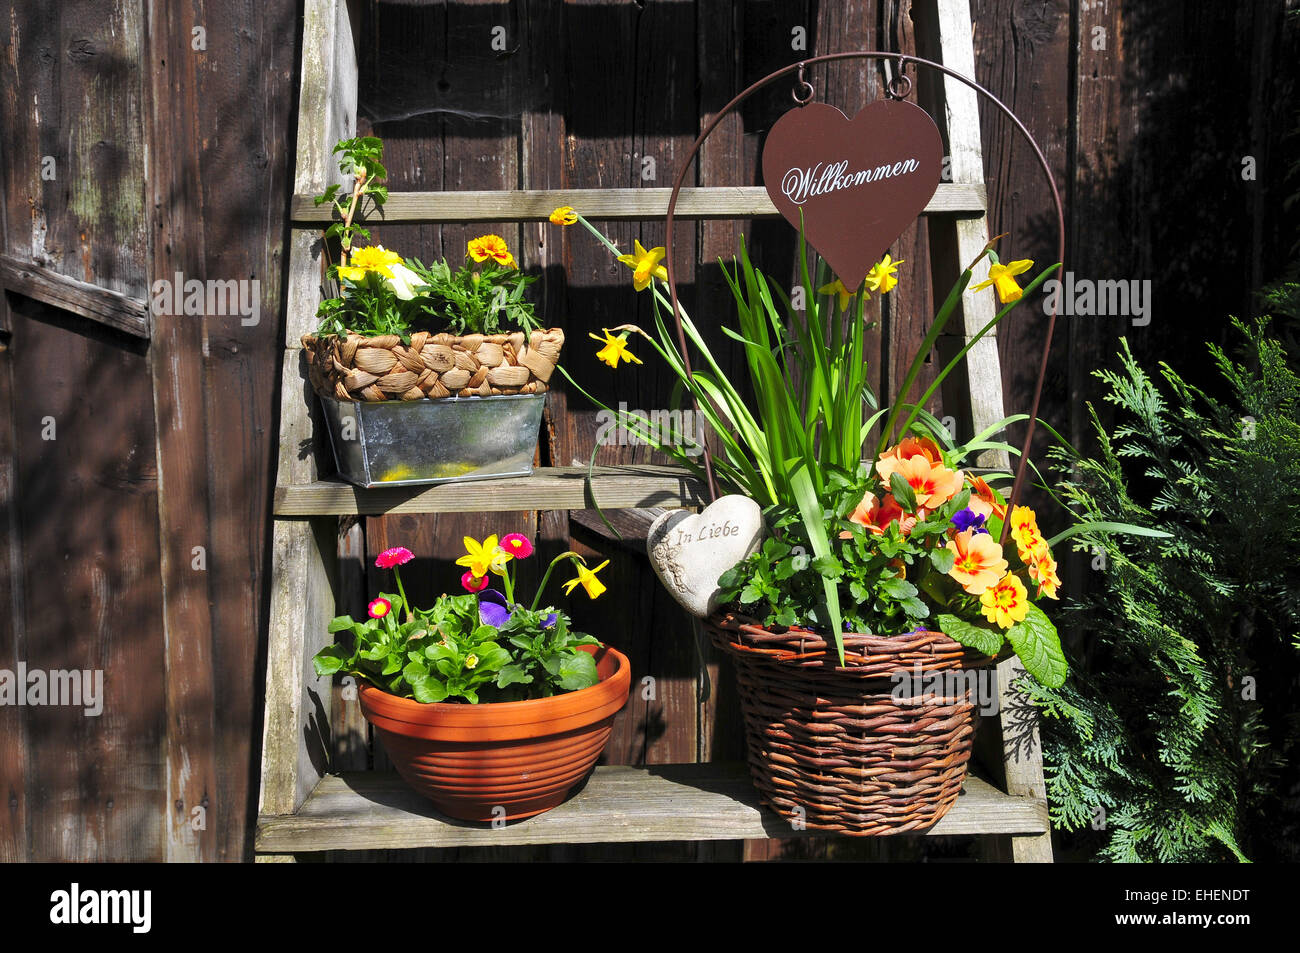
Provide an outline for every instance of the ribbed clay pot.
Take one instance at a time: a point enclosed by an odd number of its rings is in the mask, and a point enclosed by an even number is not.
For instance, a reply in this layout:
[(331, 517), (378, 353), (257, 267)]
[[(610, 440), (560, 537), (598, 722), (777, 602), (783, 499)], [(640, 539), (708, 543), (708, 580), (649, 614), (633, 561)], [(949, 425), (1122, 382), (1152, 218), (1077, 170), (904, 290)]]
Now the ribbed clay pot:
[(401, 777), (446, 816), (471, 821), (515, 820), (536, 815), (559, 805), (593, 767), (610, 735), (613, 719), (626, 703), (630, 689), (630, 664), (626, 656), (609, 646), (581, 646), (595, 656), (600, 682), (589, 688), (541, 699), (515, 702), (471, 704), (447, 703), (425, 704), (389, 694), (364, 683), (359, 690), (360, 706)]

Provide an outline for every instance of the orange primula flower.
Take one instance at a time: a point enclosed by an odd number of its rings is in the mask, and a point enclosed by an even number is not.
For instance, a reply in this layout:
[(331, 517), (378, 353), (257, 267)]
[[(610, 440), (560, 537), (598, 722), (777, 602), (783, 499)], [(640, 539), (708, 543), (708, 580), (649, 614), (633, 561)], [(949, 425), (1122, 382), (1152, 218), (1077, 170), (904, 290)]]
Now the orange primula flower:
[(987, 533), (975, 533), (972, 529), (957, 533), (947, 544), (947, 548), (954, 553), (955, 558), (953, 566), (948, 574), (962, 585), (966, 592), (973, 595), (983, 594), (989, 587), (996, 585), (1006, 572), (1008, 564), (1002, 553), (1002, 547)]
[(1058, 599), (1057, 592), (1062, 583), (1057, 574), (1057, 564), (1044, 545), (1041, 551), (1041, 558), (1028, 564), (1028, 573), (1031, 579), (1038, 584), (1039, 593), (1049, 598)]
[(988, 620), (1005, 629), (1025, 619), (1029, 604), (1027, 592), (1019, 578), (1011, 574), (1006, 574), (996, 585), (985, 590), (980, 599), (982, 613)]
[(920, 452), (903, 461), (894, 472), (899, 473), (907, 482), (914, 492), (918, 507), (934, 509), (951, 499), (959, 492), (963, 484), (963, 478), (961, 472), (951, 470), (941, 464), (932, 463)]
[[(907, 536), (919, 520), (927, 517), (927, 510), (921, 507), (916, 514), (905, 513), (891, 494), (887, 494), (882, 501), (869, 490), (849, 517), (849, 521), (863, 526), (872, 534), (883, 535), (892, 521), (898, 521), (902, 535)], [(838, 535), (842, 539), (852, 538), (852, 532), (845, 530)]]
[(967, 507), (978, 515), (983, 515), (987, 520), (994, 517), (1005, 520), (1006, 514), (1006, 504), (999, 501), (989, 484), (981, 477), (968, 474), (966, 478), (972, 490), (972, 497)]
[(897, 471), (905, 461), (918, 454), (922, 456), (932, 465), (942, 463), (942, 453), (932, 439), (924, 437), (907, 437), (898, 444), (882, 453), (876, 464), (876, 471), (881, 477), (884, 483), (888, 485), (892, 473)]

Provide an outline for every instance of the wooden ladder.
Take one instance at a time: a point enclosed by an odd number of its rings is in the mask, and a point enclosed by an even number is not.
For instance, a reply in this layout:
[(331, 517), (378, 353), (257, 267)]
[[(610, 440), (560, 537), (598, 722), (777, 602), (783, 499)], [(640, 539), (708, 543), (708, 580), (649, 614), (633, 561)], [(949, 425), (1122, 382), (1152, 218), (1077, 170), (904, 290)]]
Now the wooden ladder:
[[(279, 456), (274, 505), (272, 582), (259, 811), (255, 844), (258, 861), (291, 861), (298, 852), (540, 844), (749, 839), (796, 836), (786, 821), (760, 805), (743, 764), (702, 764), (599, 767), (579, 794), (549, 813), (495, 830), (442, 821), (396, 775), (372, 772), (332, 775), (326, 769), (333, 712), (329, 679), (317, 680), (310, 660), (330, 639), (327, 628), (339, 601), (339, 516), (519, 510), (695, 506), (704, 503), (702, 487), (674, 467), (597, 468), (589, 484), (585, 467), (540, 468), (530, 477), (475, 483), (364, 490), (330, 477), (317, 458), (328, 446), (301, 352), (300, 336), (314, 329), (322, 276), (320, 231), (331, 213), (311, 200), (339, 177), (331, 147), (355, 133), (358, 70), (353, 26), (345, 0), (306, 0), (282, 383)], [(1009, 690), (1015, 659), (999, 666), (1000, 732), (982, 733), (990, 779), (971, 774), (957, 803), (927, 835), (996, 835), (984, 856), (1025, 861), (1052, 861), (1049, 821), (1034, 708)], [(952, 182), (941, 184), (929, 206), (932, 256), (942, 274), (956, 274), (984, 248), (989, 233), (975, 92), (957, 80), (943, 79), (941, 104), (932, 104), (951, 157)], [(665, 216), (669, 188), (547, 191), (393, 193), (384, 209), (384, 222), (545, 221), (556, 206), (572, 205), (596, 220), (646, 220)], [(975, 75), (968, 0), (933, 0), (935, 18), (918, 39), (918, 52), (968, 76)], [(996, 339), (990, 334), (969, 351), (960, 399), (976, 433), (1004, 417)], [(684, 189), (676, 210), (678, 218), (697, 219), (778, 215), (762, 187)], [(948, 346), (958, 346), (993, 317), (993, 296), (967, 294), (962, 300), (963, 330)], [(982, 466), (1007, 467), (1006, 455), (981, 458)]]

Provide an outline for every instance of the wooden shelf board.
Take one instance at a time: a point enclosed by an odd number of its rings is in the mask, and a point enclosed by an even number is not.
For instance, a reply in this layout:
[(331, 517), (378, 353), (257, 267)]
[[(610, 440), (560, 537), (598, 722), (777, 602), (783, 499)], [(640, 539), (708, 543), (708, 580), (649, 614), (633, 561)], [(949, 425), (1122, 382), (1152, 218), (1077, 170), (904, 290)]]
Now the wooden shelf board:
[(405, 486), (364, 489), (337, 479), (275, 488), (274, 514), (283, 517), (329, 515), (452, 512), (490, 512), (532, 510), (575, 510), (591, 508), (666, 507), (705, 505), (705, 486), (683, 468), (658, 465), (596, 466), (589, 482), (587, 466), (538, 468), (531, 476), (417, 486)]
[[(671, 192), (670, 188), (616, 189), (593, 189), (490, 191), (392, 192), (381, 214), (365, 219), (369, 223), (515, 222), (546, 221), (557, 206), (571, 205), (590, 220), (604, 221), (625, 220), (639, 221), (665, 217)], [(762, 186), (685, 188), (681, 192), (674, 216), (684, 219), (715, 219), (774, 217), (779, 214)], [(986, 211), (986, 191), (983, 184), (942, 183), (922, 214), (980, 218)], [(331, 205), (316, 206), (311, 195), (295, 194), (291, 205), (291, 221), (296, 228), (319, 228), (335, 218)]]
[[(256, 851), (281, 854), (330, 850), (356, 850), (544, 844), (759, 839), (818, 835), (826, 832), (792, 830), (788, 822), (761, 806), (745, 766), (738, 764), (688, 764), (641, 767), (598, 767), (582, 789), (564, 804), (542, 815), (498, 828), (444, 818), (393, 773), (362, 772), (324, 777), (295, 815), (263, 815), (258, 820)], [(1004, 794), (979, 777), (970, 775), (955, 806), (925, 835), (1038, 835), (1050, 830), (1046, 801)]]

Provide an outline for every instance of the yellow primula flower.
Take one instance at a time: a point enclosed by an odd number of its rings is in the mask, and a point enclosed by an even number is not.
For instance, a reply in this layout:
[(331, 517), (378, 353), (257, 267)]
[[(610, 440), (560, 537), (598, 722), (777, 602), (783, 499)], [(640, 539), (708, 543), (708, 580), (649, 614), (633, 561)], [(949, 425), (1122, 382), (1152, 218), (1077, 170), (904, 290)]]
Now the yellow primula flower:
[(639, 292), (649, 286), (653, 277), (667, 282), (667, 272), (665, 267), (659, 264), (666, 252), (664, 246), (658, 246), (648, 251), (638, 241), (634, 241), (635, 253), (619, 255), (618, 261), (631, 267), (634, 272), (634, 287)]
[(865, 279), (865, 284), (869, 289), (883, 294), (889, 292), (899, 283), (895, 276), (898, 265), (904, 262), (904, 260), (893, 261), (887, 253), (882, 260), (872, 267)]
[(473, 653), (469, 653), (465, 658), (464, 663), (464, 668), (472, 670), (477, 666), (480, 660), (478, 656)]
[(848, 290), (838, 277), (835, 280), (817, 289), (818, 295), (838, 295), (839, 301), (839, 310), (842, 312), (846, 310), (853, 293)]
[(385, 250), (382, 246), (370, 246), (356, 249), (352, 252), (350, 265), (339, 265), (338, 272), (339, 276), (355, 282), (363, 281), (367, 272), (373, 272), (384, 278), (393, 279), (393, 272), (389, 266), (403, 264), (403, 257), (397, 253)]
[(1005, 629), (1025, 619), (1029, 604), (1027, 591), (1017, 576), (1008, 574), (994, 586), (984, 591), (980, 598), (982, 614), (991, 622)]
[(604, 337), (589, 333), (589, 337), (606, 345), (596, 355), (598, 359), (607, 364), (613, 369), (617, 369), (620, 359), (633, 363), (640, 364), (644, 363), (627, 349), (627, 332), (617, 336), (613, 335), (608, 329), (603, 329)]
[(590, 598), (594, 599), (606, 591), (606, 586), (594, 575), (610, 563), (608, 559), (592, 570), (584, 566), (575, 564), (578, 572), (577, 578), (564, 582), (565, 594), (569, 595), (576, 586), (582, 585)]
[(556, 208), (551, 214), (549, 219), (552, 224), (566, 226), (574, 224), (578, 221), (578, 215), (571, 206), (562, 206)]
[(504, 572), (505, 565), (514, 557), (498, 545), (498, 538), (494, 533), (480, 544), (467, 535), (462, 541), (468, 553), (456, 560), (456, 564), (467, 567), (473, 576), (481, 578), (487, 575), (489, 571), (500, 574)]
[(1006, 266), (996, 262), (989, 267), (989, 279), (971, 287), (970, 291), (978, 291), (993, 285), (1001, 303), (1006, 304), (1020, 300), (1023, 294), (1022, 290), (1013, 277), (1026, 271), (1033, 266), (1033, 260), (1017, 260)]
[(505, 267), (511, 268), (515, 267), (515, 260), (503, 238), (493, 234), (488, 234), (472, 240), (468, 242), (468, 255), (476, 262), (483, 262), (490, 259)]

